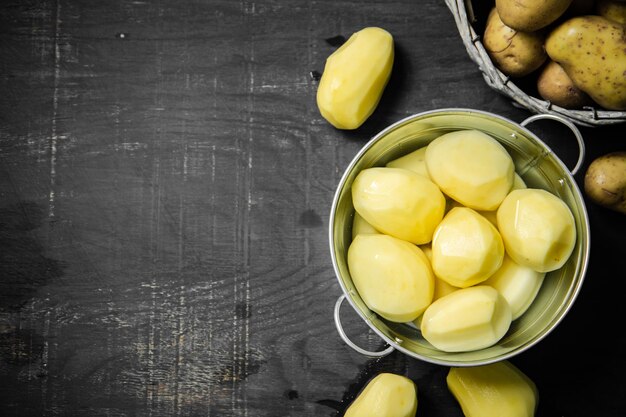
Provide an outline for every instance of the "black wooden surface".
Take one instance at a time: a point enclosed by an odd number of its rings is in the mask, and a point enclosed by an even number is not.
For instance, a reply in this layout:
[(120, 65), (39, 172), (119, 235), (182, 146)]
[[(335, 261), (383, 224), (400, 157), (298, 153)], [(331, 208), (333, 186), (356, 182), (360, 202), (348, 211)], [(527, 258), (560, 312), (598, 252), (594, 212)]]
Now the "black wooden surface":
[[(341, 292), (332, 269), (327, 240), (328, 217), (334, 190), (349, 161), (372, 135), (390, 123), (417, 112), (444, 107), (467, 107), (495, 112), (519, 122), (530, 115), (487, 87), (464, 49), (451, 15), (442, 0), (354, 1), (109, 0), (3, 0), (0, 13), (0, 415), (207, 416), (337, 416), (370, 376), (384, 370), (408, 375), (419, 385), (419, 417), (463, 415), (444, 384), (447, 368), (423, 363), (398, 353), (375, 361), (351, 351), (338, 337), (332, 321), (333, 304)], [(511, 360), (535, 381), (541, 394), (537, 416), (626, 416), (624, 278), (626, 217), (589, 204), (592, 252), (587, 278), (577, 302), (558, 328), (537, 346)], [(379, 108), (365, 125), (353, 132), (338, 131), (321, 119), (315, 104), (316, 81), (310, 71), (322, 71), (325, 59), (335, 48), (326, 39), (347, 35), (366, 26), (381, 26), (395, 35), (397, 54), (393, 75)], [(625, 149), (625, 127), (582, 128), (588, 150), (585, 166), (602, 153)], [(535, 128), (570, 167), (576, 160), (576, 146), (567, 131), (540, 122)], [(342, 313), (349, 335), (369, 350), (384, 346), (347, 307)]]

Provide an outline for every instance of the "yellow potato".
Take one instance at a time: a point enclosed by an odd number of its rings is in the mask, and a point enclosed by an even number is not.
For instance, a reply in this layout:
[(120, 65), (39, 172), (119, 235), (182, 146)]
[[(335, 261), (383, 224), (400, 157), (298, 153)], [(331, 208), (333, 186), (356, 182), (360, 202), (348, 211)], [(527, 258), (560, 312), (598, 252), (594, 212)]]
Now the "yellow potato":
[(408, 169), (427, 178), (430, 178), (426, 167), (425, 158), (426, 146), (419, 149), (401, 157), (391, 161), (386, 164), (387, 167)]
[(519, 318), (531, 305), (539, 291), (546, 273), (538, 272), (529, 267), (520, 265), (513, 261), (509, 256), (505, 256), (502, 266), (491, 276), (483, 284), (491, 286), (500, 292), (510, 305), (512, 312), (512, 320)]
[(503, 261), (504, 253), (503, 241), (498, 231), (489, 221), (472, 209), (461, 207), (456, 207), (449, 212), (436, 229), (432, 244), (432, 268), (437, 277), (456, 287), (465, 288), (482, 282), (499, 269)]
[(449, 389), (456, 399), (461, 407), (465, 417), (533, 417), (538, 403), (538, 390), (533, 381), (511, 363), (507, 361), (502, 361), (487, 365), (472, 367), (454, 367), (449, 370), (446, 380)]
[(502, 22), (495, 8), (489, 14), (483, 38), (483, 44), (495, 66), (499, 68), (503, 73), (512, 77), (523, 77), (538, 69), (544, 63), (547, 58), (543, 45), (546, 36), (541, 32), (521, 32), (511, 28)]
[(317, 104), (321, 114), (329, 123), (340, 129), (356, 129), (371, 115), (377, 106), (391, 74), (394, 58), (394, 46), (393, 37), (385, 30), (375, 27), (368, 27), (353, 34), (341, 47), (328, 57), (317, 91)]
[(352, 186), (352, 197), (355, 210), (378, 231), (413, 243), (418, 245), (430, 242), (435, 228), (443, 217), (445, 206), (445, 198), (437, 186), (430, 180), (409, 170), (394, 168), (379, 167), (366, 169), (360, 172), (355, 179)]
[(523, 189), (527, 188), (527, 186), (523, 179), (516, 173), (514, 175), (513, 187), (512, 185), (511, 191), (518, 189)]
[(501, 294), (493, 288), (485, 285), (480, 285), (472, 287), (460, 289), (433, 302), (425, 311), (421, 323), (421, 329), (423, 337), (436, 348), (448, 352), (457, 352), (477, 350), (491, 346), (498, 342), (507, 332), (511, 323), (511, 310), (508, 304)]
[(345, 412), (344, 417), (414, 417), (418, 406), (417, 391), (416, 385), (409, 379), (399, 375), (388, 373), (381, 373), (371, 380), (352, 403)]
[(430, 177), (440, 188), (444, 193), (465, 206), (478, 210), (495, 210), (510, 191), (514, 180), (514, 164), (506, 149), (495, 139), (484, 133), (476, 130), (461, 130), (442, 135), (430, 143), (427, 147), (425, 160)]
[(381, 234), (375, 228), (364, 219), (356, 212), (354, 214), (352, 228), (352, 239), (354, 239), (357, 235), (362, 234)]
[[(432, 302), (433, 302), (459, 289), (458, 287), (455, 287), (449, 284), (445, 281), (435, 276), (434, 284), (435, 282), (434, 288), (434, 292)], [(423, 314), (413, 321), (417, 328), (421, 328), (421, 322)], [(426, 250), (423, 250), (427, 257), (429, 256)]]
[(504, 243), (507, 254), (517, 263), (531, 268), (539, 272), (547, 272), (558, 269), (565, 263), (573, 251), (576, 240), (575, 220), (568, 206), (559, 198), (545, 190), (530, 189), (514, 190), (505, 198), (497, 212), (497, 224)]
[(594, 16), (589, 15), (571, 18), (560, 25), (549, 34), (546, 40), (545, 47), (548, 54), (552, 60), (559, 63), (577, 87), (586, 93), (597, 103), (606, 109), (613, 110), (626, 110), (626, 26), (617, 23), (600, 16)]
[(395, 322), (409, 322), (415, 320), (431, 303), (434, 291), (434, 277), (428, 259), (418, 247), (408, 242), (387, 235), (380, 234), (376, 235), (358, 235), (351, 244), (348, 250), (348, 266), (352, 280), (359, 294), (367, 306), (372, 310), (388, 320)]
[(503, 22), (508, 26), (517, 30), (525, 32), (534, 32), (547, 26), (558, 19), (568, 8), (573, 0), (496, 0), (496, 7)]
[[(478, 210), (477, 212), (488, 220), (497, 228), (497, 211), (488, 211)], [(513, 184), (511, 191), (518, 189), (523, 189), (527, 187), (523, 179), (515, 172)]]
[(430, 244), (425, 244), (419, 246), (430, 262), (432, 261), (432, 249)]

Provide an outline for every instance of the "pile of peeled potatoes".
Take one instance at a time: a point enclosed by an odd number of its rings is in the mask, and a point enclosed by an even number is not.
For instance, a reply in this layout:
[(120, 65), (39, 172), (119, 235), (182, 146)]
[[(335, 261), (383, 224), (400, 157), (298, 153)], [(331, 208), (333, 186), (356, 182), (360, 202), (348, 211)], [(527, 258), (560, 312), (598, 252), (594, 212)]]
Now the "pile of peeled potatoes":
[(601, 107), (607, 110), (626, 110), (626, 0), (496, 0), (495, 5), (489, 14), (483, 36), (483, 43), (495, 66), (511, 78), (533, 77), (539, 96), (555, 105), (568, 109), (581, 109), (587, 106)]
[(348, 267), (356, 290), (369, 308), (388, 321), (413, 324), (433, 347), (446, 352), (472, 351), (494, 345), (506, 334), (512, 322), (523, 315), (534, 301), (547, 272), (559, 270), (571, 256), (576, 240), (576, 224), (569, 207), (557, 196), (543, 189), (529, 188), (517, 173), (511, 156), (496, 139), (479, 130), (458, 130), (441, 135), (426, 146), (388, 162), (386, 166), (368, 168), (359, 172), (351, 187), (355, 215), (352, 230), (353, 239), (347, 253)]

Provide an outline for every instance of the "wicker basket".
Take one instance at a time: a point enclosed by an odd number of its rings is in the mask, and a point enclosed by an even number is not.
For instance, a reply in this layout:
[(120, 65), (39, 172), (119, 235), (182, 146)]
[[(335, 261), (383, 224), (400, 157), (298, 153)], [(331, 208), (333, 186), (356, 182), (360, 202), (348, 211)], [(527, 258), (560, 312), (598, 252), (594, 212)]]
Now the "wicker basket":
[(455, 19), (456, 24), (464, 44), (470, 57), (479, 67), (485, 80), (490, 87), (511, 98), (514, 105), (528, 109), (532, 112), (558, 115), (566, 118), (576, 124), (586, 126), (595, 126), (608, 125), (626, 122), (626, 111), (609, 111), (586, 106), (581, 110), (570, 110), (555, 105), (547, 101), (530, 96), (521, 89), (508, 77), (495, 67), (481, 41), (481, 36), (477, 34), (473, 26), (476, 21), (473, 10), (471, 0), (445, 0)]

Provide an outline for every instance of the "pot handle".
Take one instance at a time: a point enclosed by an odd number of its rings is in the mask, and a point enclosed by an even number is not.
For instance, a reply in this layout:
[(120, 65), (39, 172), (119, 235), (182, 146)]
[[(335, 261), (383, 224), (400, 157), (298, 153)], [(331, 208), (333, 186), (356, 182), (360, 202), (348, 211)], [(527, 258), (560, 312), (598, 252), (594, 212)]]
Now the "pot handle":
[(342, 304), (346, 297), (343, 293), (338, 299), (335, 305), (334, 312), (334, 318), (336, 327), (339, 335), (346, 344), (354, 350), (359, 353), (365, 356), (378, 358), (386, 356), (393, 352), (395, 350), (393, 346), (390, 345), (389, 347), (382, 351), (374, 352), (366, 350), (358, 346), (351, 341), (347, 336), (343, 329), (340, 319), (340, 308)]
[(585, 153), (585, 146), (581, 132), (579, 130), (574, 123), (570, 122), (570, 121), (556, 115), (548, 114), (538, 114), (527, 118), (519, 124), (523, 127), (525, 127), (529, 124), (537, 120), (544, 119), (549, 119), (557, 121), (565, 125), (573, 132), (576, 139), (578, 143), (579, 149), (579, 157), (577, 162), (574, 168), (570, 171), (572, 175), (575, 175), (580, 169), (584, 161)]

